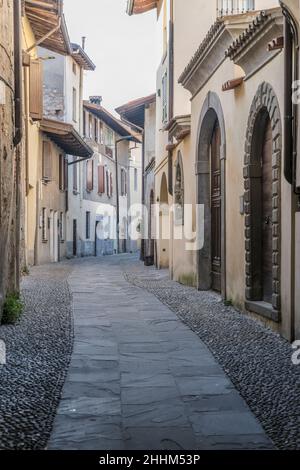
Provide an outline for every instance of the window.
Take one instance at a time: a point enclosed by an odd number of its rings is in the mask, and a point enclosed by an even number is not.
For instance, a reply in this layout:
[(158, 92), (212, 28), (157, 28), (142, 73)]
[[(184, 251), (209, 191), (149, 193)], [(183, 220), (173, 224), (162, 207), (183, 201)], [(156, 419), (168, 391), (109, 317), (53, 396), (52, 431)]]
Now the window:
[(107, 136), (106, 145), (110, 147), (112, 147), (114, 143), (114, 135), (113, 131), (109, 128), (107, 128)]
[(104, 142), (104, 137), (103, 133), (104, 135), (103, 128), (103, 124), (104, 123), (100, 122), (100, 143), (103, 144)]
[(127, 172), (123, 169), (121, 169), (121, 196), (126, 196), (127, 194)]
[(162, 80), (162, 121), (165, 122), (167, 121), (168, 117), (168, 77), (167, 73), (165, 73)]
[(92, 139), (93, 139), (93, 119), (91, 114), (89, 114), (89, 138)]
[(36, 59), (36, 60), (31, 59), (30, 64), (30, 69), (29, 74), (30, 72), (29, 85), (29, 109), (30, 117), (34, 120), (41, 120), (43, 117), (43, 89), (42, 68), (42, 64), (41, 60)]
[(47, 210), (48, 209), (44, 208), (42, 210), (42, 221), (41, 225), (42, 231), (42, 240), (43, 242), (47, 242)]
[(94, 164), (93, 160), (88, 160), (86, 166), (86, 188), (88, 192), (92, 192), (93, 190), (93, 172)]
[(63, 242), (65, 238), (65, 230), (64, 217), (64, 213), (62, 212), (60, 212), (59, 225), (59, 229), (60, 241)]
[(98, 194), (102, 195), (103, 194), (105, 193), (105, 168), (103, 165), (99, 165), (101, 166), (98, 166)]
[(72, 67), (74, 75), (76, 75), (77, 71), (77, 67), (75, 62), (74, 61)]
[(77, 120), (77, 92), (76, 88), (73, 88), (73, 121), (76, 122)]
[(77, 160), (76, 157), (73, 157), (73, 191), (75, 193), (77, 193), (78, 189), (78, 168), (77, 163), (74, 163)]
[(90, 212), (86, 212), (86, 239), (90, 239), (91, 233), (90, 226), (91, 228), (91, 214)]
[(48, 182), (51, 181), (52, 173), (52, 162), (51, 147), (51, 143), (48, 141), (43, 141), (43, 148), (42, 153), (43, 151), (42, 160), (42, 178), (44, 182)]
[(135, 167), (134, 172), (134, 191), (138, 191), (138, 171)]

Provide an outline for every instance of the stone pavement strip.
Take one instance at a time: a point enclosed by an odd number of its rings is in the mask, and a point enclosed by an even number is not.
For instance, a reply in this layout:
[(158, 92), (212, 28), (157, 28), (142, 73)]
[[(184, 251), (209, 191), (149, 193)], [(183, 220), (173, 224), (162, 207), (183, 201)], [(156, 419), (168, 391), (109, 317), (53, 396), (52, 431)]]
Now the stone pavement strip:
[(164, 305), (151, 293), (131, 285), (125, 280), (120, 265), (120, 257), (110, 257), (102, 260), (92, 259), (75, 261), (69, 281), (73, 299), (75, 341), (71, 364), (47, 449), (85, 450), (122, 450), (243, 449), (269, 449), (273, 446), (260, 425), (206, 346), (169, 308)]

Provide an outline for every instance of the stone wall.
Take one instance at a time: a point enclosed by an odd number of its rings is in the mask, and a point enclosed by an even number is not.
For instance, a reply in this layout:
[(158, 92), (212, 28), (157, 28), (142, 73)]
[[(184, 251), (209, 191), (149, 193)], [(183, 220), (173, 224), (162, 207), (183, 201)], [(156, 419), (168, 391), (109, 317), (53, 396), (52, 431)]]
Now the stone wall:
[(18, 289), (18, 277), (17, 273), (18, 265), (17, 257), (18, 249), (17, 251), (18, 240), (16, 236), (19, 225), (17, 218), (16, 202), (17, 188), (17, 162), (16, 153), (13, 145), (14, 129), (14, 73), (13, 50), (13, 0), (1, 0), (0, 34), (0, 142), (0, 318), (1, 316), (1, 309), (8, 291), (13, 291)]

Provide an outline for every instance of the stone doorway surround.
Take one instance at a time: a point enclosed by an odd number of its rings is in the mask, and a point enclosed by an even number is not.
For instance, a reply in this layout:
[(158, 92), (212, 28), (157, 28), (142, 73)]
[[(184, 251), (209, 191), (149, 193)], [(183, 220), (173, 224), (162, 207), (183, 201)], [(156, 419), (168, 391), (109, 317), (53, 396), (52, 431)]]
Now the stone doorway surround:
[(217, 94), (213, 92), (209, 92), (203, 105), (198, 126), (196, 164), (195, 172), (197, 179), (197, 203), (204, 206), (205, 219), (204, 224), (204, 246), (202, 250), (199, 250), (197, 263), (198, 267), (198, 290), (207, 290), (211, 289), (211, 221), (210, 198), (210, 145), (216, 121), (218, 119), (221, 133), (221, 153), (220, 157), (221, 161), (221, 257), (222, 261), (221, 274), (221, 293), (223, 298), (226, 299), (226, 204), (225, 186), (226, 138), (225, 122), (221, 102)]
[[(280, 203), (281, 197), (280, 193), (281, 175), (282, 143), (282, 129), (280, 111), (278, 100), (272, 87), (269, 83), (263, 82), (259, 87), (253, 100), (248, 121), (246, 139), (244, 165), (245, 211), (245, 232), (246, 282), (246, 309), (279, 323), (281, 319), (280, 311), (281, 305), (281, 274), (280, 257), (281, 251), (280, 247), (281, 217)], [(257, 263), (255, 255), (255, 243), (253, 229), (253, 200), (254, 182), (258, 175), (257, 170), (258, 166), (255, 157), (256, 152), (255, 150), (260, 143), (254, 137), (261, 138), (256, 132), (258, 121), (264, 114), (268, 116), (271, 121), (272, 131), (272, 183), (273, 187), (272, 202), (272, 215), (273, 251), (272, 255), (273, 271), (273, 285), (272, 306), (261, 301), (259, 290), (254, 285), (254, 275), (257, 270)]]

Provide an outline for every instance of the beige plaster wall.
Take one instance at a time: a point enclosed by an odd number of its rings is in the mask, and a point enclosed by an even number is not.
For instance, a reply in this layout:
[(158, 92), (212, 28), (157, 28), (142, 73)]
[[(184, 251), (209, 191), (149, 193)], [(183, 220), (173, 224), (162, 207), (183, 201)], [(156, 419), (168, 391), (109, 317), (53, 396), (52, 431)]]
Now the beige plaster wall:
[[(224, 63), (195, 98), (192, 102), (192, 118), (191, 151), (194, 164), (196, 160), (197, 138), (198, 126), (201, 110), (206, 96), (209, 91), (213, 91), (217, 93), (221, 101), (225, 119), (227, 155), (226, 166), (226, 269), (227, 285), (227, 298), (240, 308), (244, 308), (245, 290), (245, 262), (244, 239), (244, 216), (240, 214), (240, 198), (244, 193), (244, 182), (243, 175), (245, 138), (250, 107), (259, 85), (264, 81), (268, 81), (272, 86), (278, 98), (281, 110), (283, 110), (283, 54), (280, 54), (271, 62), (239, 88), (234, 91), (222, 92), (221, 88), (224, 81), (236, 75), (237, 71), (232, 63), (228, 60)], [(288, 338), (290, 328), (291, 298), (290, 294), (291, 278), (291, 256), (287, 254), (285, 247), (291, 246), (291, 188), (282, 177), (281, 189), (282, 193), (282, 308), (284, 314), (282, 325), (282, 333)], [(189, 174), (194, 165), (188, 165), (184, 170)], [(185, 256), (185, 253), (178, 253), (178, 256)]]

